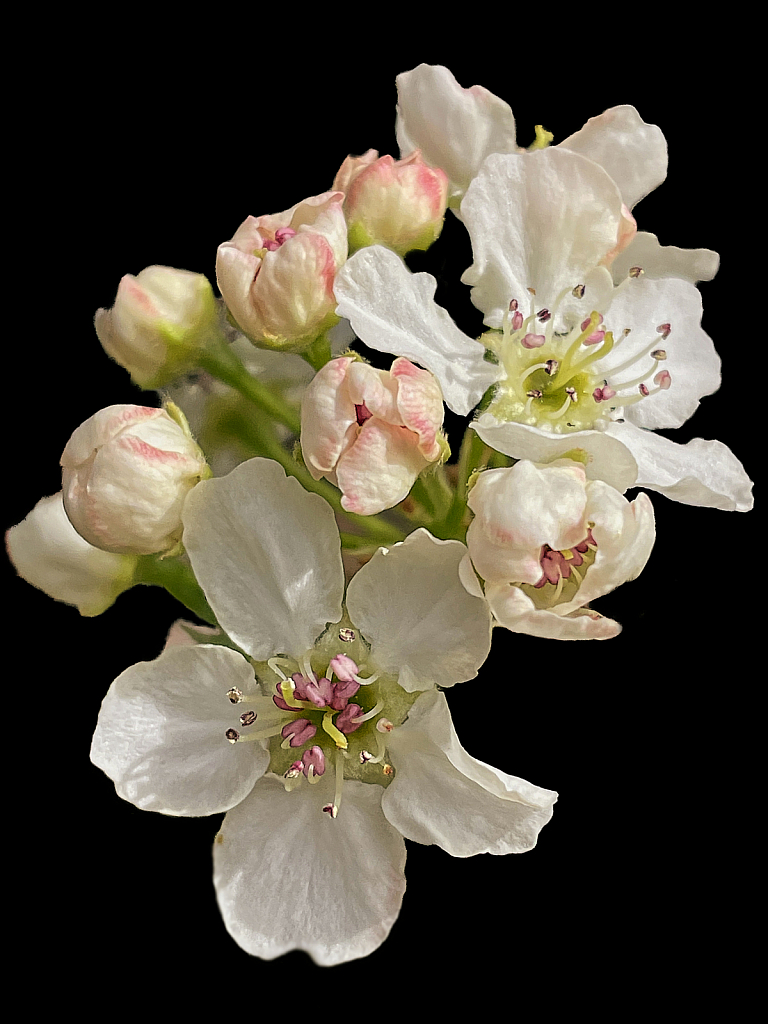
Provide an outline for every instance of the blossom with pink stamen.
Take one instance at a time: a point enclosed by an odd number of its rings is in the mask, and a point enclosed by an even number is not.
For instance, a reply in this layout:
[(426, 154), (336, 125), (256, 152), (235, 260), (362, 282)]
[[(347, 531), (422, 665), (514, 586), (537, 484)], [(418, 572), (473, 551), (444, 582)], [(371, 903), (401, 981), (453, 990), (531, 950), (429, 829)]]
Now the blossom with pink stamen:
[(418, 475), (429, 465), (442, 457), (446, 445), (441, 431), (444, 410), (440, 388), (433, 376), (404, 358), (395, 359), (389, 372), (377, 369), (350, 356), (330, 360), (318, 373), (305, 392), (302, 403), (301, 447), (306, 464), (315, 480), (325, 476), (342, 491), (342, 508), (366, 516), (393, 506), (406, 497)]
[(247, 218), (230, 241), (219, 246), (216, 264), (217, 281), (225, 302), (240, 330), (258, 347), (286, 351), (302, 351), (338, 321), (333, 287), (336, 273), (347, 257), (347, 228), (342, 209), (343, 192), (330, 191), (302, 201), (283, 213)]

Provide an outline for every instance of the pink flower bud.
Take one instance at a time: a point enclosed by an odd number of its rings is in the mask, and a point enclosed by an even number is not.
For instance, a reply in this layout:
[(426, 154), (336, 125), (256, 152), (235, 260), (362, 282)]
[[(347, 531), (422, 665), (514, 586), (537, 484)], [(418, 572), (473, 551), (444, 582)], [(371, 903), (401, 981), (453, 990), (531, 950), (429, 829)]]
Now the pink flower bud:
[(157, 388), (182, 375), (196, 364), (199, 350), (207, 344), (215, 330), (218, 313), (216, 300), (210, 284), (204, 275), (162, 266), (151, 266), (140, 272), (138, 276), (126, 275), (120, 281), (114, 306), (110, 309), (98, 309), (95, 318), (96, 332), (107, 354), (129, 371), (133, 380), (142, 388)]
[(413, 249), (426, 250), (441, 233), (447, 203), (448, 179), (442, 169), (426, 166), (418, 149), (399, 162), (389, 155), (380, 157), (377, 151), (369, 150), (361, 157), (347, 157), (336, 176), (334, 187), (346, 193), (344, 208), (349, 226), (350, 249), (355, 250), (367, 245), (380, 244), (389, 247), (402, 256)]
[(247, 218), (230, 241), (219, 246), (216, 267), (218, 285), (229, 310), (241, 331), (258, 347), (300, 352), (338, 321), (333, 286), (336, 272), (347, 258), (347, 230), (342, 209), (343, 192), (330, 191), (307, 199), (283, 213)]
[(371, 515), (390, 507), (405, 498), (419, 473), (442, 456), (444, 443), (440, 432), (444, 412), (440, 388), (435, 378), (406, 359), (397, 358), (388, 373), (350, 357), (341, 357), (330, 361), (320, 370), (305, 392), (302, 404), (301, 446), (306, 464), (315, 480), (325, 476), (343, 492), (341, 504), (345, 510), (365, 515)]
[(182, 416), (173, 405), (168, 408), (181, 420), (174, 419), (165, 410), (128, 405), (115, 405), (101, 410), (76, 429), (66, 446), (61, 458), (64, 506), (70, 521), (81, 537), (102, 550), (124, 554), (149, 554), (170, 551), (179, 543), (182, 531), (181, 514), (185, 498), (190, 489), (209, 472), (204, 456), (190, 435)]

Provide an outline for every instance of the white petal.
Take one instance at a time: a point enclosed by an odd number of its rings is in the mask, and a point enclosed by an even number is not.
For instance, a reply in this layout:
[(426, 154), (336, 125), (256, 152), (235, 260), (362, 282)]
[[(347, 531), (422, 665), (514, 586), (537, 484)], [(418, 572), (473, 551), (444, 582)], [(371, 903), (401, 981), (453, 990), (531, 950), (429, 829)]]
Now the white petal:
[(235, 686), (245, 694), (259, 693), (252, 668), (240, 655), (221, 646), (171, 647), (152, 662), (142, 662), (126, 670), (114, 681), (103, 701), (91, 749), (91, 760), (114, 781), (119, 796), (143, 809), (174, 815), (206, 815), (227, 810), (243, 800), (268, 766), (269, 754), (258, 741), (230, 744), (224, 733), (237, 725), (238, 715), (227, 696), (227, 690)]
[(565, 616), (549, 610), (535, 608), (533, 602), (520, 588), (510, 584), (489, 586), (486, 590), (486, 596), (494, 616), (499, 624), (509, 630), (543, 638), (566, 640), (597, 639), (608, 639), (617, 635), (622, 631), (619, 623), (592, 610), (580, 608)]
[(76, 606), (83, 616), (95, 616), (106, 610), (121, 592), (131, 586), (137, 560), (135, 556), (111, 553), (92, 546), (75, 530), (65, 512), (61, 492), (53, 496), (42, 498), (24, 520), (6, 532), (6, 547), (8, 556), (21, 577), (54, 599)]
[(328, 623), (340, 620), (344, 581), (338, 531), (332, 509), (322, 498), (303, 489), (296, 479), (288, 478), (277, 462), (252, 458), (222, 478), (203, 481), (189, 494), (184, 511), (184, 542), (196, 576), (222, 628), (235, 643), (255, 659), (263, 661), (278, 653), (300, 655), (308, 650)]
[(716, 275), (719, 265), (719, 257), (716, 252), (705, 249), (682, 249), (675, 246), (662, 246), (655, 235), (647, 232), (639, 232), (630, 244), (611, 264), (614, 283), (618, 284), (626, 278), (631, 267), (640, 266), (647, 278), (664, 278), (669, 277), (680, 278), (694, 284), (699, 281), (709, 281)]
[(335, 282), (338, 315), (347, 317), (356, 333), (368, 347), (408, 358), (431, 371), (439, 381), (446, 404), (457, 414), (466, 415), (478, 402), (488, 387), (503, 375), (501, 368), (485, 361), (483, 345), (464, 334), (455, 324), (445, 310), (434, 302), (436, 280), (427, 273), (412, 274), (396, 254), (380, 246), (370, 246), (361, 250), (350, 259), (338, 273)]
[(387, 745), (396, 775), (382, 797), (382, 808), (388, 820), (408, 839), (427, 845), (436, 844), (454, 857), (467, 857), (482, 853), (503, 854), (524, 852), (534, 847), (540, 830), (549, 821), (557, 794), (500, 771), (471, 757), (461, 746), (455, 733), (445, 696), (433, 690), (420, 696), (412, 708), (405, 723), (389, 734)]
[(353, 444), (343, 453), (336, 466), (336, 482), (343, 494), (342, 507), (347, 511), (362, 515), (376, 514), (399, 503), (407, 496), (420, 472), (429, 464), (419, 450), (417, 433), (376, 419), (368, 419)]
[[(720, 386), (720, 361), (711, 338), (701, 328), (702, 306), (700, 293), (694, 285), (679, 279), (649, 279), (642, 277), (628, 282), (612, 301), (606, 320), (618, 341), (623, 328), (631, 327), (631, 334), (620, 342), (604, 360), (595, 363), (595, 373), (605, 376), (611, 386), (619, 391), (620, 382), (634, 380), (645, 371), (649, 371), (648, 388), (654, 388), (650, 375), (654, 370), (654, 363), (650, 356), (644, 356), (634, 365), (616, 374), (613, 370), (658, 339), (658, 346), (666, 351), (668, 357), (655, 368), (667, 370), (672, 378), (671, 387), (625, 408), (624, 417), (639, 426), (655, 429), (681, 426), (697, 410), (700, 398), (713, 392)], [(664, 341), (656, 330), (658, 325), (671, 323), (671, 333)], [(636, 384), (624, 394), (638, 394)], [(622, 401), (620, 394), (614, 401), (618, 407)]]
[(389, 549), (380, 548), (373, 557), (353, 578), (348, 588), (347, 603), (350, 618), (371, 645), (371, 657), (379, 669), (399, 676), (399, 685), (409, 692), (427, 689), (435, 685), (446, 687), (474, 677), (490, 651), (490, 618), (485, 602), (467, 592), (459, 578), (459, 565), (467, 550), (459, 541), (439, 541), (422, 528)]
[(716, 440), (693, 439), (684, 446), (627, 422), (610, 424), (609, 433), (627, 447), (637, 462), (638, 472), (636, 485), (658, 491), (674, 500), (689, 504), (729, 510), (748, 511), (753, 507), (752, 483), (741, 463), (727, 446)]
[[(485, 313), (485, 323), (498, 329), (511, 300), (516, 298), (525, 316), (531, 303), (536, 309), (554, 304), (561, 293), (584, 283), (589, 272), (615, 247), (621, 218), (621, 195), (610, 177), (595, 163), (570, 151), (557, 148), (530, 153), (490, 156), (470, 186), (461, 205), (461, 214), (471, 236), (474, 261), (461, 280), (472, 287), (472, 302)], [(531, 288), (536, 290), (535, 300), (528, 293)]]
[(566, 615), (614, 589), (621, 584), (637, 577), (646, 564), (655, 541), (655, 518), (650, 500), (643, 492), (631, 503), (603, 481), (591, 481), (588, 485), (587, 519), (595, 524), (591, 530), (597, 546), (595, 561), (587, 570), (573, 600), (557, 605), (553, 610), (556, 614)]
[(630, 209), (663, 182), (667, 173), (667, 145), (662, 132), (657, 126), (645, 123), (632, 105), (621, 105), (610, 109), (598, 116), (589, 119), (582, 129), (563, 141), (558, 147), (579, 153), (602, 166), (618, 186), (624, 202)]
[(587, 479), (602, 479), (621, 492), (634, 485), (637, 475), (637, 466), (631, 452), (614, 437), (603, 431), (582, 431), (569, 434), (554, 435), (523, 424), (511, 422), (501, 423), (489, 413), (484, 413), (472, 425), (484, 442), (497, 451), (517, 459), (527, 459), (539, 463), (546, 463), (575, 452), (574, 457), (584, 459)]
[(325, 473), (334, 471), (340, 455), (348, 448), (354, 435), (351, 428), (356, 426), (356, 412), (348, 392), (347, 377), (353, 358), (333, 358), (321, 368), (306, 389), (301, 401), (301, 446), (303, 458), (313, 478), (318, 479)]
[(380, 803), (382, 788), (349, 780), (344, 783), (342, 805), (335, 820), (321, 810), (333, 796), (333, 772), (329, 769), (318, 785), (303, 784), (288, 794), (279, 778), (269, 775), (257, 783), (249, 797), (226, 815), (214, 849), (214, 882), (225, 925), (237, 943), (250, 954), (270, 960), (294, 949), (303, 949), (320, 965), (329, 966), (368, 955), (385, 940), (399, 912), (405, 887), (404, 869), (406, 854), (404, 840), (383, 816)]
[(402, 158), (419, 148), (426, 162), (443, 170), (450, 179), (454, 194), (464, 192), (488, 154), (516, 151), (515, 121), (509, 105), (481, 86), (463, 89), (446, 67), (422, 64), (411, 71), (397, 76), (398, 99), (396, 132)]

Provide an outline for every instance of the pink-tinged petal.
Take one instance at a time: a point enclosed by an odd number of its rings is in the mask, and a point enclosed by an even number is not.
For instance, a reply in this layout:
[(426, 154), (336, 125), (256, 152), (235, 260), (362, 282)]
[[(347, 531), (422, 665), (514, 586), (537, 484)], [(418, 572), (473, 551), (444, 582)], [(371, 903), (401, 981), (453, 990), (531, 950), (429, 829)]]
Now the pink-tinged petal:
[(415, 149), (420, 148), (426, 162), (443, 170), (450, 180), (453, 194), (463, 193), (487, 156), (492, 153), (516, 151), (515, 120), (509, 105), (481, 86), (463, 89), (446, 67), (421, 64), (417, 68), (397, 76), (398, 98), (396, 133), (402, 156), (407, 156)]
[(637, 266), (642, 267), (645, 278), (680, 278), (694, 284), (700, 281), (709, 281), (716, 275), (719, 265), (719, 257), (716, 252), (705, 249), (682, 249), (675, 246), (662, 246), (655, 235), (647, 232), (640, 232), (632, 240), (630, 244), (614, 261), (611, 266), (614, 282), (619, 285), (628, 275), (630, 268)]
[(503, 376), (503, 369), (486, 361), (484, 345), (461, 332), (445, 310), (433, 301), (437, 281), (429, 273), (412, 274), (396, 254), (380, 246), (372, 246), (363, 249), (353, 256), (338, 273), (335, 285), (339, 315), (348, 317), (358, 337), (371, 348), (406, 357), (432, 371), (440, 383), (445, 402), (455, 412), (465, 415), (476, 405), (489, 386)]
[(419, 447), (426, 460), (431, 462), (440, 458), (441, 448), (436, 435), (443, 425), (444, 411), (442, 395), (439, 384), (433, 375), (401, 357), (392, 362), (390, 373), (398, 382), (397, 403), (403, 423), (419, 435)]
[(339, 458), (353, 441), (356, 434), (356, 418), (354, 405), (350, 398), (346, 384), (347, 373), (354, 360), (348, 356), (331, 360), (322, 367), (308, 386), (302, 398), (301, 415), (301, 444), (304, 460), (314, 479), (318, 479), (326, 473), (334, 471)]
[(332, 247), (323, 235), (307, 232), (298, 234), (276, 251), (266, 253), (258, 276), (251, 290), (253, 306), (264, 337), (278, 339), (296, 339), (316, 333), (333, 313), (335, 302), (333, 286), (336, 269), (336, 261)]
[(493, 449), (516, 459), (527, 459), (537, 463), (549, 463), (574, 451), (579, 459), (584, 460), (586, 476), (590, 479), (602, 479), (622, 493), (634, 485), (637, 478), (637, 464), (630, 450), (608, 431), (581, 431), (563, 435), (547, 434), (527, 425), (510, 422), (503, 423), (498, 421), (489, 413), (484, 413), (472, 425), (481, 439)]
[(101, 447), (127, 430), (147, 421), (169, 419), (163, 409), (122, 404), (106, 407), (90, 417), (75, 430), (66, 445), (61, 457), (60, 464), (66, 468), (76, 467), (91, 458), (95, 450)]
[[(562, 292), (571, 292), (615, 248), (619, 232), (622, 200), (616, 185), (599, 165), (565, 149), (555, 148), (520, 154), (493, 155), (488, 158), (467, 191), (461, 206), (462, 218), (470, 233), (474, 258), (472, 266), (462, 275), (462, 281), (472, 286), (472, 302), (485, 313), (484, 322), (491, 327), (500, 328), (512, 298), (529, 298), (528, 289), (534, 289), (539, 299), (552, 304)], [(562, 312), (558, 312), (555, 329), (562, 327)]]
[(637, 222), (630, 212), (626, 205), (622, 204), (621, 213), (621, 220), (619, 225), (617, 241), (615, 246), (604, 258), (602, 262), (604, 266), (611, 266), (614, 260), (631, 244), (637, 233)]
[(535, 608), (533, 602), (520, 588), (510, 584), (498, 584), (486, 588), (486, 595), (490, 608), (498, 624), (510, 630), (544, 638), (567, 640), (596, 639), (602, 640), (612, 638), (621, 632), (620, 624), (589, 609), (578, 609), (567, 616), (559, 615), (552, 611)]
[(378, 150), (370, 149), (359, 157), (347, 156), (336, 175), (333, 185), (334, 189), (346, 194), (352, 182), (360, 173), (364, 169), (377, 161), (379, 157)]
[(250, 335), (260, 335), (262, 330), (261, 321), (255, 308), (251, 293), (251, 288), (260, 270), (262, 259), (250, 253), (244, 252), (231, 243), (226, 243), (218, 247), (216, 262), (216, 274), (218, 287), (229, 310), (240, 328)]
[(337, 483), (343, 494), (341, 505), (347, 511), (363, 515), (372, 515), (394, 506), (407, 496), (418, 475), (429, 464), (418, 449), (418, 436), (406, 428), (393, 426), (381, 420), (371, 419), (364, 424), (357, 439), (339, 460), (336, 469)]
[(716, 440), (694, 439), (683, 445), (629, 423), (611, 423), (607, 432), (630, 451), (638, 466), (636, 485), (657, 491), (674, 500), (693, 505), (717, 508), (730, 511), (748, 511), (753, 507), (752, 482), (742, 464), (727, 446)]
[(403, 427), (403, 421), (399, 411), (397, 398), (398, 388), (397, 382), (388, 371), (379, 370), (363, 362), (355, 362), (350, 368), (347, 377), (349, 397), (356, 406), (364, 406), (371, 415), (394, 426)]
[(307, 199), (294, 208), (290, 221), (290, 227), (300, 233), (309, 233), (322, 236), (328, 243), (334, 258), (335, 270), (346, 260), (348, 249), (346, 222), (343, 211), (344, 193), (337, 191), (330, 191), (318, 196)]
[(619, 187), (624, 202), (630, 210), (643, 198), (664, 181), (667, 173), (667, 144), (660, 129), (643, 121), (635, 108), (629, 105), (622, 105), (610, 109), (588, 121), (581, 130), (566, 139), (557, 147), (579, 153), (602, 166)]
[(455, 732), (444, 693), (431, 691), (418, 696), (405, 723), (392, 731), (388, 739), (388, 749), (397, 771), (382, 799), (382, 808), (389, 821), (408, 839), (424, 844), (436, 844), (453, 856), (464, 857), (485, 853), (495, 854), (522, 853), (535, 847), (540, 829), (550, 820), (557, 793), (540, 788), (471, 757), (460, 744)]

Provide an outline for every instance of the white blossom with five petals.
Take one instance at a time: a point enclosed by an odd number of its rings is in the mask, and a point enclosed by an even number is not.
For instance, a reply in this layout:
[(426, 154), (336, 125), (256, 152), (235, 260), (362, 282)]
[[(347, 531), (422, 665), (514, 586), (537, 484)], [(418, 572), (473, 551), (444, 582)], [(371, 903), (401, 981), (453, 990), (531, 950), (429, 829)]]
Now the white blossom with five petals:
[(185, 542), (194, 571), (233, 649), (214, 645), (170, 647), (155, 661), (132, 666), (114, 682), (103, 703), (92, 747), (92, 760), (114, 780), (119, 795), (142, 808), (180, 816), (228, 812), (214, 846), (214, 882), (228, 931), (247, 952), (269, 959), (295, 948), (306, 950), (318, 964), (329, 965), (367, 955), (385, 939), (398, 914), (404, 890), (405, 838), (440, 846), (455, 856), (528, 851), (551, 814), (556, 795), (474, 760), (457, 743), (442, 688), (474, 676), (489, 651), (491, 622), (486, 603), (465, 590), (458, 573), (467, 548), (456, 541), (438, 541), (422, 529), (389, 550), (380, 549), (352, 580), (345, 595), (338, 531), (330, 507), (267, 460), (253, 459), (223, 478), (203, 482), (188, 498), (184, 514)]

